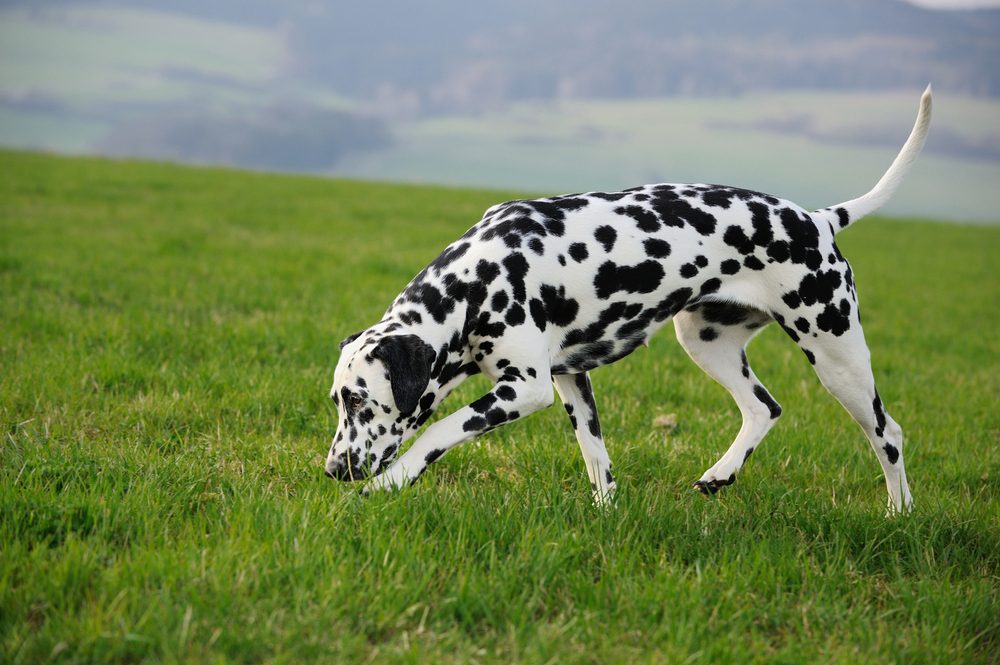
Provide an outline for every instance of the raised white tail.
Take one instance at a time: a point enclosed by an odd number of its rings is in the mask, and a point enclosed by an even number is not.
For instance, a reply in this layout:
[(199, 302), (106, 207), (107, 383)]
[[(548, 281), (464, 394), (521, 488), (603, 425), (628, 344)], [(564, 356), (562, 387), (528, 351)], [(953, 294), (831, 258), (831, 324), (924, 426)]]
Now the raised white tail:
[(828, 219), (837, 233), (856, 221), (878, 210), (890, 199), (909, 171), (921, 151), (926, 139), (931, 119), (932, 97), (931, 87), (929, 84), (921, 98), (918, 115), (912, 131), (893, 163), (871, 191), (858, 198), (833, 206), (819, 210), (814, 213)]

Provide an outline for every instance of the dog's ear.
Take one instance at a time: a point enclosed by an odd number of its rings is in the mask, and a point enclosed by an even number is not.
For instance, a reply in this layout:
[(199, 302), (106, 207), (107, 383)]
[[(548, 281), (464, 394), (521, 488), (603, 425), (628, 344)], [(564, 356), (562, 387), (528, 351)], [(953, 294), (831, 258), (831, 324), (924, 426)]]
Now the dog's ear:
[(372, 356), (383, 361), (388, 371), (394, 400), (399, 411), (405, 415), (414, 411), (429, 382), (431, 370), (435, 356), (435, 349), (414, 334), (390, 336), (383, 338), (372, 352)]
[(355, 340), (362, 335), (366, 331), (360, 331), (352, 334), (342, 341), (340, 343), (339, 347), (342, 352), (344, 347)]

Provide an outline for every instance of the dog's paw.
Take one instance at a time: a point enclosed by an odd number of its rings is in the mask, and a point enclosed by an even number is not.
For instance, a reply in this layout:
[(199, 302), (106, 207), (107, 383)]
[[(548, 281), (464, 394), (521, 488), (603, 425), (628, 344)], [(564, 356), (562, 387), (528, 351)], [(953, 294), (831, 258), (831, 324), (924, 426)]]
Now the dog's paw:
[(397, 490), (399, 486), (396, 484), (388, 473), (384, 473), (373, 478), (360, 490), (360, 494), (366, 497), (376, 492), (391, 492)]
[(693, 487), (702, 493), (707, 496), (714, 494), (723, 487), (729, 485), (734, 484), (736, 480), (735, 472), (730, 475), (728, 479), (724, 479), (712, 478), (707, 480), (703, 479), (695, 482)]
[(611, 486), (602, 491), (598, 490), (593, 490), (593, 499), (595, 506), (601, 509), (613, 509), (617, 508), (617, 504), (614, 500), (614, 495), (615, 487)]

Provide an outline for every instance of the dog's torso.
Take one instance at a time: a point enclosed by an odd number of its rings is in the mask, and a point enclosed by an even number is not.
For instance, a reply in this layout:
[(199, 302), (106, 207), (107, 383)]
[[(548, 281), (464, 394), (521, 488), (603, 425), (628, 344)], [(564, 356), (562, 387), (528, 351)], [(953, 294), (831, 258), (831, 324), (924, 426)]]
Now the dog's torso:
[[(660, 184), (614, 193), (591, 193), (499, 204), (419, 274), (390, 306), (383, 322), (399, 322), (405, 331), (417, 325), (423, 338), (451, 345), (451, 363), (463, 359), (481, 364), (512, 340), (546, 347), (552, 375), (574, 374), (615, 362), (645, 343), (683, 307), (705, 301), (734, 304), (784, 319), (784, 313), (794, 309), (800, 328), (844, 332), (850, 324), (848, 315), (856, 300), (851, 270), (834, 243), (834, 230), (829, 221), (787, 201), (751, 191), (714, 185), (682, 185)], [(739, 323), (761, 326), (761, 317)], [(739, 308), (728, 308), (729, 316), (738, 316)]]

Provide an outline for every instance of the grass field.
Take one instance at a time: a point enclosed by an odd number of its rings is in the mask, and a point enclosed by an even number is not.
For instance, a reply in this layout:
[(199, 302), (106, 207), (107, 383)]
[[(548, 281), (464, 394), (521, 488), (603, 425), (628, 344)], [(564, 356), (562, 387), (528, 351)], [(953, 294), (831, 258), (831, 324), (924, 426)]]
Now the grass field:
[[(325, 479), (321, 465), (337, 420), (328, 392), (341, 338), (374, 322), (408, 279), (506, 193), (410, 187), (0, 152), (0, 662), (182, 662), (996, 663), (1000, 650), (1000, 228), (870, 218), (841, 235), (841, 248), (854, 266), (879, 392), (906, 435), (905, 460), (917, 510), (906, 518), (886, 520), (884, 477), (862, 433), (820, 385), (800, 351), (772, 326), (749, 347), (755, 370), (786, 411), (733, 487), (708, 500), (689, 487), (729, 444), (740, 422), (731, 398), (688, 360), (667, 329), (631, 357), (592, 374), (620, 490), (615, 510), (596, 510), (570, 425), (558, 405), (445, 455), (412, 489), (361, 500), (354, 486)], [(462, 385), (443, 407), (445, 413), (485, 390), (478, 379)], [(652, 428), (653, 418), (676, 412), (676, 430)]]

